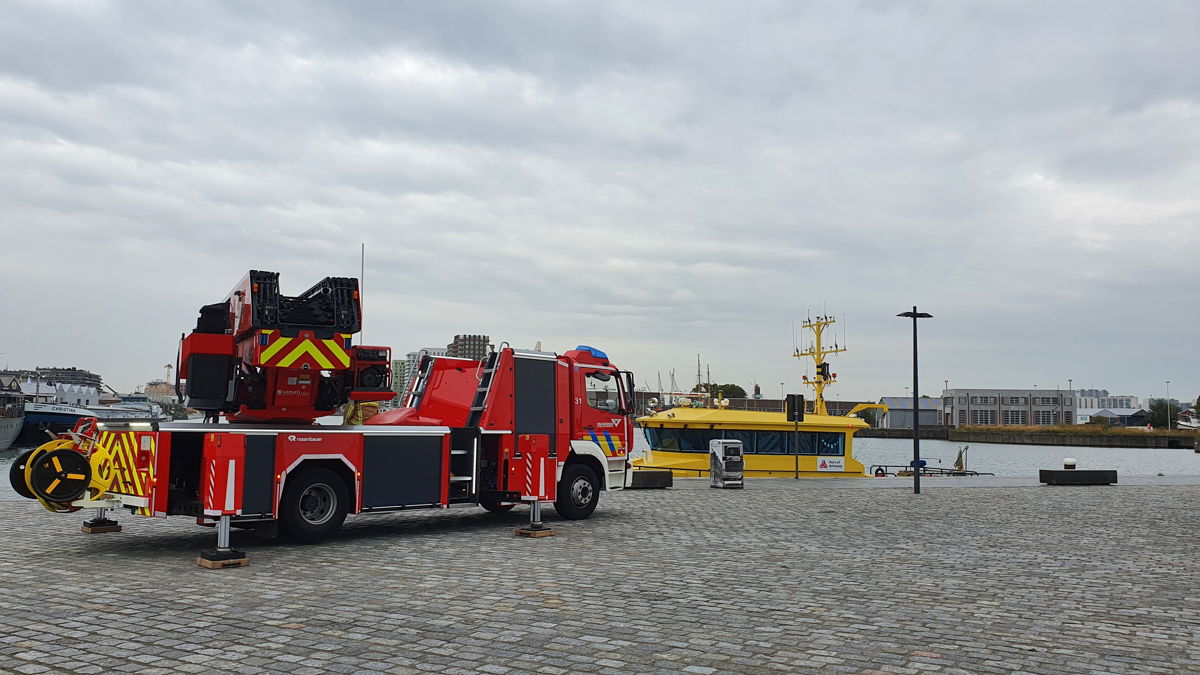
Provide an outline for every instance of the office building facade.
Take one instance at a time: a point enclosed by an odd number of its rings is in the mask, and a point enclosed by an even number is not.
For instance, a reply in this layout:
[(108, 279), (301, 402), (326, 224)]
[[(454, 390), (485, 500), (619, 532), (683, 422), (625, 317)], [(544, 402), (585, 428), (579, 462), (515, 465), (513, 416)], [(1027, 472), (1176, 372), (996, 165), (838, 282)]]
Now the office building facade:
[(1045, 426), (1076, 423), (1077, 396), (1070, 390), (1004, 389), (949, 389), (942, 392), (942, 412), (944, 424), (951, 427), (978, 426)]

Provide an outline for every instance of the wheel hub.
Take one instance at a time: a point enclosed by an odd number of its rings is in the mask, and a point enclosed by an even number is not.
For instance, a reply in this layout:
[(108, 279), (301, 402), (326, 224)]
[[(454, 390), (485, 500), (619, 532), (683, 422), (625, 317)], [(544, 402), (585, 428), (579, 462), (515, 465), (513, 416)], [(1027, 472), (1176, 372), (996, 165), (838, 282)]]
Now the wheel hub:
[(571, 496), (573, 503), (579, 506), (586, 506), (592, 498), (593, 494), (593, 488), (590, 482), (584, 478), (580, 477), (575, 480), (571, 487)]
[(336, 496), (332, 486), (322, 483), (309, 486), (300, 496), (299, 507), (301, 517), (308, 523), (312, 525), (319, 525), (323, 524), (332, 518), (335, 510)]

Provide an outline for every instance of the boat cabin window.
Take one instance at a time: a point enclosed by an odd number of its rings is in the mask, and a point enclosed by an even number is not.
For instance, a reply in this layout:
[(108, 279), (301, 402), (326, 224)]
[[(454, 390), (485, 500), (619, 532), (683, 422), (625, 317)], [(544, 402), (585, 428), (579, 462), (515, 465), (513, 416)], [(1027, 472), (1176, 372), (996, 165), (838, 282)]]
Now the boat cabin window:
[(617, 382), (610, 371), (592, 371), (585, 374), (585, 387), (587, 402), (590, 407), (609, 412), (616, 413), (620, 406), (620, 396)]
[(811, 455), (841, 456), (845, 454), (845, 437), (844, 433), (803, 431), (797, 433), (781, 431), (709, 430), (658, 428), (646, 427), (645, 432), (647, 440), (652, 450), (707, 453), (709, 449), (709, 441), (716, 439), (741, 440), (745, 454), (798, 454)]

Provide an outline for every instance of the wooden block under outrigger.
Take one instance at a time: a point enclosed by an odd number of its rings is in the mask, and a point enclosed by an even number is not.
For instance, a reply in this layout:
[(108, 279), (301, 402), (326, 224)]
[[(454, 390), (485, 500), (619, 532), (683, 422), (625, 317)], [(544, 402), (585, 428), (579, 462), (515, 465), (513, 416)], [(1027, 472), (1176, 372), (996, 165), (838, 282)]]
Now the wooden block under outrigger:
[(202, 557), (197, 557), (197, 564), (208, 569), (222, 569), (236, 567), (243, 567), (247, 566), (251, 563), (248, 558), (242, 558), (222, 560), (209, 560)]

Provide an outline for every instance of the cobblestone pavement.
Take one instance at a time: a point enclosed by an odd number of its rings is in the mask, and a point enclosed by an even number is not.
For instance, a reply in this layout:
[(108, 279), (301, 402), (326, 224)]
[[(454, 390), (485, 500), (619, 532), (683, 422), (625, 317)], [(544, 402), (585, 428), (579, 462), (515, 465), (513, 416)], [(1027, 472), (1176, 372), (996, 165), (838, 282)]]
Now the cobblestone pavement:
[(215, 533), (186, 519), (155, 520), (123, 516), (124, 533), (86, 536), (77, 530), (86, 514), (50, 515), (31, 502), (0, 502), (0, 670), (15, 672), (448, 672), (1009, 672), (1171, 672), (1200, 670), (1200, 552), (1196, 524), (1200, 486), (941, 488), (916, 497), (904, 489), (805, 489), (805, 481), (757, 480), (744, 491), (714, 491), (693, 480), (671, 490), (606, 494), (592, 520), (568, 522), (547, 518), (560, 535), (536, 540), (513, 537), (525, 510), (498, 516), (474, 509), (352, 517), (338, 538), (317, 546), (291, 545), (235, 531), (234, 544), (251, 555), (251, 567), (210, 572), (195, 565), (195, 552), (212, 545)]

